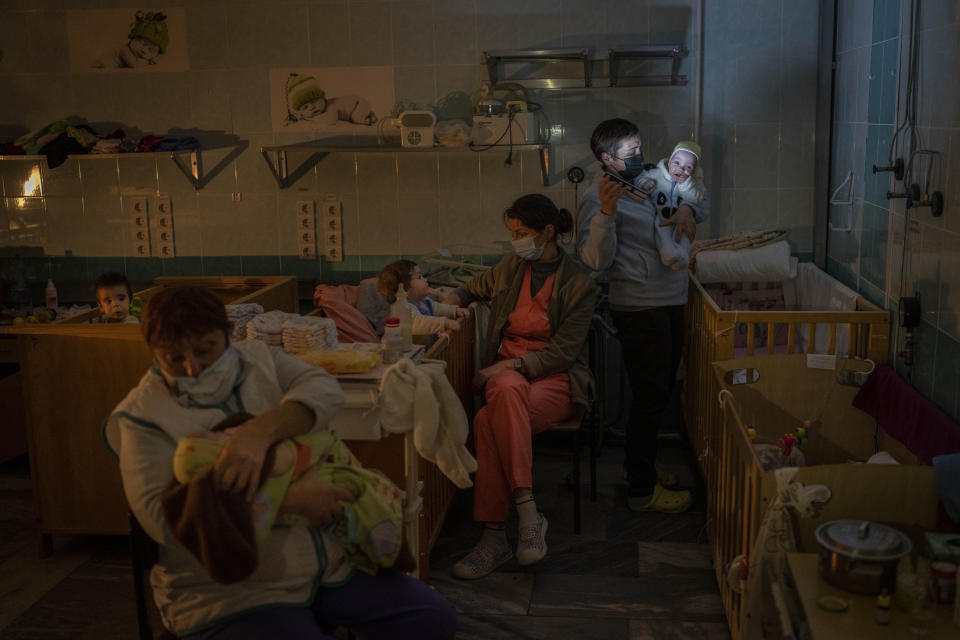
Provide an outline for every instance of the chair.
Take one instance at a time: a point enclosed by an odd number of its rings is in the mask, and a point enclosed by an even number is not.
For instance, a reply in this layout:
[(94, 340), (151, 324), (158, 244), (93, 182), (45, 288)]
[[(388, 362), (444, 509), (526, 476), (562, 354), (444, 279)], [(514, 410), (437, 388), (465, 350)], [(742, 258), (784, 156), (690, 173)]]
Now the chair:
[(582, 518), (581, 489), (581, 454), (584, 437), (589, 444), (590, 484), (590, 500), (595, 503), (597, 492), (597, 468), (596, 461), (602, 446), (602, 430), (605, 412), (603, 403), (605, 384), (604, 366), (606, 350), (604, 342), (607, 335), (612, 335), (616, 332), (601, 316), (595, 314), (592, 319), (587, 341), (589, 352), (589, 366), (596, 382), (596, 394), (591, 406), (580, 408), (574, 417), (550, 429), (551, 433), (570, 433), (573, 444), (571, 454), (572, 469), (571, 482), (574, 489), (574, 532), (580, 535)]
[[(130, 534), (129, 539), (139, 635), (140, 640), (154, 640), (149, 608), (148, 593), (144, 573), (150, 570), (158, 560), (158, 545), (144, 530), (131, 510), (129, 514)], [(172, 640), (176, 637), (164, 628), (159, 640)]]

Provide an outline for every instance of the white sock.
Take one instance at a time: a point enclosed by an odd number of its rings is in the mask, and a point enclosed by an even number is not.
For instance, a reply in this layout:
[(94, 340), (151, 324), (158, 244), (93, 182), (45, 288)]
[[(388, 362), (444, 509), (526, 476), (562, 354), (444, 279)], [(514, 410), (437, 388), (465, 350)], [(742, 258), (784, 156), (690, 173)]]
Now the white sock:
[(515, 501), (518, 517), (518, 526), (521, 527), (536, 524), (538, 518), (536, 504), (532, 494), (523, 498), (519, 498)]
[(504, 524), (502, 523), (487, 523), (483, 528), (480, 544), (490, 547), (500, 547), (507, 546), (507, 541)]

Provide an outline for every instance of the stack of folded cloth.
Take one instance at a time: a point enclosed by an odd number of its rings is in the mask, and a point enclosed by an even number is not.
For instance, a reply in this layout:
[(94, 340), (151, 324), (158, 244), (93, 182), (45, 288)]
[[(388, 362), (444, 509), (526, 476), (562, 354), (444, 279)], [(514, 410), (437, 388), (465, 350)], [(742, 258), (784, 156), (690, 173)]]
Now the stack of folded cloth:
[(282, 347), (282, 327), (285, 320), (299, 317), (295, 314), (292, 314), (280, 311), (270, 311), (253, 317), (246, 323), (246, 338), (249, 340), (253, 339), (262, 341), (271, 346)]
[(251, 318), (265, 312), (261, 305), (254, 303), (244, 303), (242, 304), (229, 304), (225, 306), (227, 317), (233, 327), (231, 335), (231, 341), (240, 341), (246, 339), (247, 335), (246, 326)]
[(334, 321), (329, 318), (310, 316), (297, 316), (284, 320), (282, 327), (282, 341), (284, 350), (290, 353), (297, 354), (309, 351), (326, 350), (336, 347), (337, 341), (337, 333)]

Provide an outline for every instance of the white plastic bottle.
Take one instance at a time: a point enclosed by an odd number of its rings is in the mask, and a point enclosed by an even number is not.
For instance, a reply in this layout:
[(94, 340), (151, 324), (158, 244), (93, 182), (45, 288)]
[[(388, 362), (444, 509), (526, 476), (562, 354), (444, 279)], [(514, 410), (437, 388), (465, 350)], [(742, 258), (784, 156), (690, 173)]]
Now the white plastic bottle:
[(396, 300), (391, 306), (390, 311), (390, 315), (399, 319), (401, 336), (403, 336), (403, 351), (405, 353), (412, 349), (412, 317), (410, 308), (407, 301), (407, 297), (404, 285), (400, 283), (396, 295)]
[(58, 306), (58, 297), (57, 290), (51, 278), (49, 278), (46, 288), (45, 294), (46, 308), (55, 311)]
[(403, 338), (400, 329), (400, 320), (395, 317), (388, 317), (385, 321), (385, 329), (382, 341), (382, 361), (386, 364), (392, 364), (398, 362), (403, 354)]

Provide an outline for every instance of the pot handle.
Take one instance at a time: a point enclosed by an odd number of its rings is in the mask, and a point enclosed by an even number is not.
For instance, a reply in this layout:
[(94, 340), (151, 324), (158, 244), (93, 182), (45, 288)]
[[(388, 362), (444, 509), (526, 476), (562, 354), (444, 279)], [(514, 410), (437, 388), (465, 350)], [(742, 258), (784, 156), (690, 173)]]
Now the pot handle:
[(870, 521), (865, 521), (858, 527), (857, 536), (858, 539), (865, 539), (869, 535), (869, 531)]

